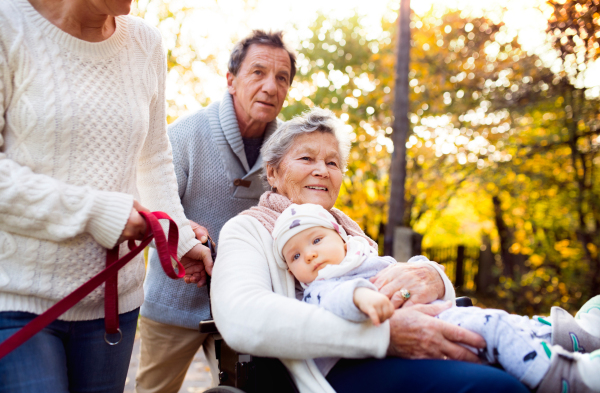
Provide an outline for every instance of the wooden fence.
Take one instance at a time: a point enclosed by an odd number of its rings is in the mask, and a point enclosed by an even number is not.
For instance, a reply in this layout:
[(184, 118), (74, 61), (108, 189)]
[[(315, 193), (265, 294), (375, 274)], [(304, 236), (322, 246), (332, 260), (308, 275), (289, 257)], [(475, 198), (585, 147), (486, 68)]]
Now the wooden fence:
[(458, 290), (467, 291), (475, 291), (476, 287), (475, 282), (475, 278), (478, 270), (480, 253), (479, 247), (466, 247), (460, 244), (459, 246), (443, 247), (438, 247), (424, 248), (421, 253), (431, 260), (444, 265), (447, 274)]

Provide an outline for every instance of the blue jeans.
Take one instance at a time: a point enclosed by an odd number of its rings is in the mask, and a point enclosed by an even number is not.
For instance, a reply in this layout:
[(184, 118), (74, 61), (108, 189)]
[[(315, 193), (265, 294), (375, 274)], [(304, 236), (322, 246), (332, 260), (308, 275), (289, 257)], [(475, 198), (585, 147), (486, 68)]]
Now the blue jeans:
[(383, 359), (343, 359), (339, 361), (326, 377), (336, 392), (342, 393), (365, 392), (392, 393), (406, 392), (417, 393), (529, 393), (528, 389), (516, 379), (505, 372), (490, 366), (455, 361), (435, 360), (412, 360), (397, 358), (387, 358)]
[[(46, 393), (88, 392), (119, 393), (123, 392), (132, 352), (139, 309), (120, 315), (120, 328), (123, 334), (123, 339), (118, 345), (110, 346), (104, 341), (104, 319), (71, 322), (58, 320), (53, 322), (33, 337), (0, 361), (0, 393)], [(23, 312), (0, 312), (0, 341), (4, 341), (10, 336), (34, 318), (35, 314)], [(113, 335), (108, 338), (112, 341), (117, 341), (120, 335)]]

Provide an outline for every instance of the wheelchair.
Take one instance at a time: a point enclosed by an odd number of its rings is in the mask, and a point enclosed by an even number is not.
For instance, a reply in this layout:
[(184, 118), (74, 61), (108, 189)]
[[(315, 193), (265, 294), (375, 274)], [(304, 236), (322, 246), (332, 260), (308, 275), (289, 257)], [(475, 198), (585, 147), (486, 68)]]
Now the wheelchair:
[[(203, 334), (211, 334), (214, 338), (215, 352), (219, 369), (218, 376), (219, 380), (218, 386), (205, 391), (205, 393), (299, 393), (291, 375), (283, 363), (277, 358), (258, 357), (248, 354), (242, 354), (229, 347), (220, 334), (213, 319), (209, 319), (199, 322), (199, 332)], [(458, 307), (469, 307), (474, 305), (469, 297), (460, 297), (455, 300)], [(214, 261), (217, 257), (211, 240), (205, 245), (209, 247)], [(207, 281), (208, 291), (210, 295), (210, 276)]]

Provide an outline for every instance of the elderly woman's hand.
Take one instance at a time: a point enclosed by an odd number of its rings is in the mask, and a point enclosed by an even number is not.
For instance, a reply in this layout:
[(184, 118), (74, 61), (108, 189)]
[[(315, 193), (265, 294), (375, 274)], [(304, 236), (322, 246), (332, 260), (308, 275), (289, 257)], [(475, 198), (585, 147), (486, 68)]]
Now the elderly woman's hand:
[[(436, 269), (428, 263), (418, 262), (412, 263), (399, 263), (392, 265), (381, 271), (375, 276), (370, 279), (380, 292), (389, 297), (395, 308), (419, 304), (425, 304), (444, 297), (445, 291), (444, 283), (440, 275)], [(410, 297), (406, 302), (399, 291), (403, 289), (410, 290)]]
[(387, 355), (413, 359), (444, 359), (448, 358), (458, 360), (477, 362), (479, 358), (472, 352), (457, 343), (461, 343), (476, 348), (484, 348), (486, 344), (484, 339), (477, 334), (433, 317), (451, 306), (450, 302), (440, 304), (426, 305), (418, 305), (408, 308), (403, 308), (396, 310), (390, 320), (390, 342)]

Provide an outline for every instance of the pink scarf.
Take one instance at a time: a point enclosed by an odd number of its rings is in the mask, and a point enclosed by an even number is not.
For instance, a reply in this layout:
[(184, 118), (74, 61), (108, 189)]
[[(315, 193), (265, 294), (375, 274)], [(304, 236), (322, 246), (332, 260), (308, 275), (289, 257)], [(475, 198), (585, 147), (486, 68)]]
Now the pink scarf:
[[(248, 215), (255, 218), (272, 234), (276, 220), (279, 216), (292, 202), (286, 197), (271, 191), (267, 191), (261, 195), (258, 205), (240, 213), (240, 215)], [(366, 239), (373, 248), (378, 249), (378, 245), (366, 235), (356, 222), (338, 209), (332, 208), (330, 212), (336, 220), (344, 229), (349, 236), (358, 236)]]

